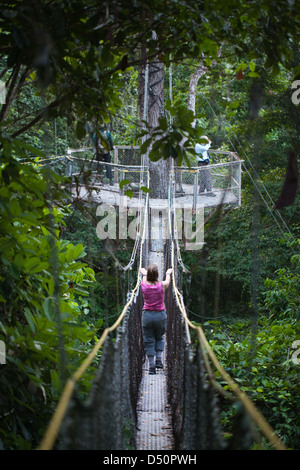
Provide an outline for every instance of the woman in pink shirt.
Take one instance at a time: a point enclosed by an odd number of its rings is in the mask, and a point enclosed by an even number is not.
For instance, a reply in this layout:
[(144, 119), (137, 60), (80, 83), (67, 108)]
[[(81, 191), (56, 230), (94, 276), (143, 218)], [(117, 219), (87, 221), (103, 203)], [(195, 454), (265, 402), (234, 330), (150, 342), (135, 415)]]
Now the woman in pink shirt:
[(166, 322), (167, 316), (164, 303), (164, 293), (170, 283), (172, 268), (168, 269), (166, 273), (166, 281), (159, 281), (158, 276), (158, 268), (156, 263), (149, 265), (148, 269), (143, 268), (139, 269), (143, 276), (141, 286), (144, 302), (142, 316), (143, 340), (145, 351), (149, 361), (149, 374), (156, 374), (156, 368), (163, 368), (162, 359), (162, 353), (164, 349), (164, 336), (166, 329)]

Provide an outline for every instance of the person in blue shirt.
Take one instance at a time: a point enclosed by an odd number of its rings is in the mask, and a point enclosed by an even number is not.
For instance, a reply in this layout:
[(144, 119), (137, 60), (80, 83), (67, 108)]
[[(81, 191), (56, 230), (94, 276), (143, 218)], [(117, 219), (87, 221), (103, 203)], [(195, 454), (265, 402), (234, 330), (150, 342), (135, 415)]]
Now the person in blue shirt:
[(212, 192), (212, 181), (211, 177), (210, 168), (206, 168), (210, 161), (210, 156), (208, 150), (211, 146), (211, 140), (206, 136), (201, 136), (200, 139), (201, 141), (205, 140), (207, 142), (201, 143), (197, 143), (195, 146), (195, 150), (197, 157), (198, 167), (204, 167), (200, 172), (200, 185), (199, 192), (207, 196), (215, 198), (216, 194)]
[[(103, 161), (109, 163), (111, 162), (111, 156), (110, 151), (113, 150), (113, 142), (111, 134), (109, 131), (102, 128), (100, 128), (97, 136), (96, 132), (93, 136), (93, 139), (95, 144), (96, 150), (96, 159), (98, 162)], [(106, 171), (106, 177), (109, 179), (110, 185), (113, 185), (113, 178), (112, 169), (110, 165), (105, 165)], [(101, 172), (103, 167), (101, 164), (100, 168)], [(101, 139), (99, 135), (99, 134), (101, 134)], [(104, 143), (102, 143), (105, 142), (105, 146)]]

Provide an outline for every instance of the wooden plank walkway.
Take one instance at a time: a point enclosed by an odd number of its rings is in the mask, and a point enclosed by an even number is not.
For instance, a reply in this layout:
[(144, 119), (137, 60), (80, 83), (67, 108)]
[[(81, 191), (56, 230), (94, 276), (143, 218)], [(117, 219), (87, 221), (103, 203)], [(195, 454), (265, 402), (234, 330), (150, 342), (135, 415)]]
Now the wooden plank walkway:
[(137, 430), (137, 450), (173, 450), (173, 438), (169, 406), (167, 402), (166, 369), (157, 370), (155, 375), (149, 375), (148, 361), (146, 361), (144, 367), (140, 393), (140, 397), (137, 408), (138, 419)]
[[(156, 374), (149, 376), (149, 366), (147, 358), (143, 368), (143, 375), (140, 390), (140, 395), (137, 410), (138, 417), (137, 432), (137, 450), (173, 450), (173, 438), (169, 406), (167, 400), (167, 380), (166, 371), (167, 365), (163, 358), (164, 369), (156, 369)], [(165, 236), (164, 232), (167, 225), (161, 213), (156, 210), (150, 219), (152, 237), (151, 238), (149, 257), (149, 263), (157, 262), (159, 273), (159, 280), (165, 279), (164, 264), (164, 242)]]

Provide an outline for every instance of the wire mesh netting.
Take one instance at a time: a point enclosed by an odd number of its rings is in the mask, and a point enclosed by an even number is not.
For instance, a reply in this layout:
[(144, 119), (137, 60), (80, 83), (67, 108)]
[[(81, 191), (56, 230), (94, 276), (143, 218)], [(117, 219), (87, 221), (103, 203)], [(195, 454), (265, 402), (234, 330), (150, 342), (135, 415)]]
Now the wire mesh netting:
[(119, 164), (122, 165), (140, 165), (141, 163), (141, 156), (140, 152), (139, 147), (134, 146), (130, 147), (124, 146), (118, 146), (116, 149), (115, 157), (114, 161)]
[[(222, 198), (227, 199), (231, 198), (235, 203), (240, 204), (240, 186), (241, 162), (231, 162), (229, 163), (225, 163), (200, 167), (186, 168), (175, 168), (176, 182), (176, 190), (177, 194), (183, 194), (196, 197), (211, 192), (218, 194)], [(205, 187), (205, 181), (208, 177), (211, 182), (209, 190)]]
[(142, 365), (144, 361), (141, 327), (141, 314), (142, 304), (140, 288), (138, 290), (124, 318), (122, 325), (118, 327), (115, 336), (111, 332), (105, 341), (102, 352), (100, 365), (92, 386), (88, 399), (84, 402), (75, 393), (70, 401), (65, 418), (61, 427), (57, 448), (69, 450), (105, 450), (134, 449), (136, 436), (136, 409), (139, 387), (142, 375)]
[[(64, 450), (107, 450), (136, 449), (137, 404), (139, 397), (139, 390), (143, 372), (142, 368), (145, 361), (145, 355), (143, 347), (142, 327), (141, 322), (143, 301), (139, 281), (135, 288), (127, 294), (126, 304), (127, 308), (121, 324), (106, 337), (103, 347), (99, 367), (95, 377), (87, 400), (83, 401), (77, 393), (73, 394), (60, 430), (57, 448)], [(140, 254), (136, 268), (132, 264), (130, 268), (138, 274), (139, 262), (146, 266), (148, 259), (148, 243), (144, 238), (140, 238), (136, 247)], [(148, 223), (148, 218), (144, 221)]]
[(102, 158), (97, 159), (95, 153), (92, 148), (80, 149), (68, 149), (68, 155), (55, 158), (51, 157), (45, 159), (38, 164), (41, 166), (49, 166), (56, 173), (64, 176), (71, 177), (73, 183), (82, 184), (88, 186), (110, 183), (111, 181), (115, 184), (119, 184), (122, 180), (126, 179), (130, 180), (130, 189), (134, 189), (140, 184), (140, 171), (141, 161), (139, 147), (120, 147), (115, 147), (114, 151)]
[(206, 356), (200, 339), (195, 337), (192, 342), (190, 331), (183, 314), (185, 310), (183, 296), (177, 289), (185, 270), (184, 266), (177, 261), (181, 259), (175, 235), (176, 216), (174, 218), (175, 184), (175, 178), (171, 176), (171, 185), (169, 206), (170, 208), (169, 221), (171, 238), (165, 242), (164, 253), (165, 270), (172, 265), (174, 272), (175, 279), (172, 284), (172, 288), (167, 290), (165, 296), (165, 301), (168, 314), (166, 335), (167, 341), (167, 352), (168, 374), (167, 378), (168, 396), (172, 417), (172, 423), (175, 445), (176, 449), (185, 450), (214, 450), (237, 449), (250, 449), (254, 438), (252, 426), (242, 404), (233, 397), (233, 403), (238, 403), (236, 418), (230, 439), (226, 439), (220, 423), (220, 395), (211, 378), (206, 363)]
[[(237, 449), (250, 449), (253, 443), (252, 428), (243, 407), (239, 404), (235, 427), (230, 439), (226, 440), (220, 422), (220, 410), (219, 406), (220, 398), (208, 375), (200, 342), (191, 343), (188, 336), (186, 325), (174, 294), (174, 290), (170, 289), (166, 294), (166, 307), (168, 312), (167, 329), (167, 352), (168, 374), (167, 378), (168, 398), (171, 411), (175, 448), (181, 450), (214, 450)], [(170, 246), (168, 242), (165, 250), (166, 256), (166, 265), (170, 265)]]

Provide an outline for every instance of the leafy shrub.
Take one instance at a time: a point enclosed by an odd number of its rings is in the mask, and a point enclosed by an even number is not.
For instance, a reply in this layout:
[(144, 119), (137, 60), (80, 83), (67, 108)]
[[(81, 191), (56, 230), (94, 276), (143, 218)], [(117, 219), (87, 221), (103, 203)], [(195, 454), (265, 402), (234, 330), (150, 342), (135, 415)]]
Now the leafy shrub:
[[(293, 360), (293, 352), (292, 345), (299, 331), (299, 326), (296, 320), (285, 321), (279, 320), (270, 321), (267, 317), (262, 316), (256, 325), (252, 325), (250, 320), (245, 320), (225, 325), (218, 321), (211, 321), (204, 324), (205, 331), (212, 347), (224, 368), (246, 394), (251, 398), (284, 443), (288, 446), (294, 448), (299, 448), (299, 437), (300, 425), (298, 412), (299, 408), (299, 366)], [(222, 418), (225, 429), (230, 428), (235, 408), (230, 408), (224, 405), (222, 413)], [(228, 389), (227, 384), (223, 382), (224, 388)]]
[[(82, 361), (91, 348), (94, 341), (95, 331), (102, 323), (92, 326), (86, 323), (84, 313), (89, 286), (94, 282), (94, 272), (81, 260), (86, 255), (82, 244), (74, 245), (60, 238), (61, 228), (63, 221), (63, 212), (59, 207), (63, 193), (58, 189), (59, 182), (54, 174), (48, 173), (47, 178), (34, 170), (32, 166), (21, 165), (12, 161), (0, 168), (0, 213), (1, 221), (0, 244), (0, 340), (4, 342), (6, 347), (6, 364), (1, 365), (0, 386), (0, 448), (11, 449), (30, 449), (36, 447), (44, 432), (66, 379)], [(88, 385), (88, 377), (83, 379), (83, 393)], [(53, 191), (49, 192), (49, 179), (51, 182)], [(57, 200), (52, 204), (53, 193)]]

